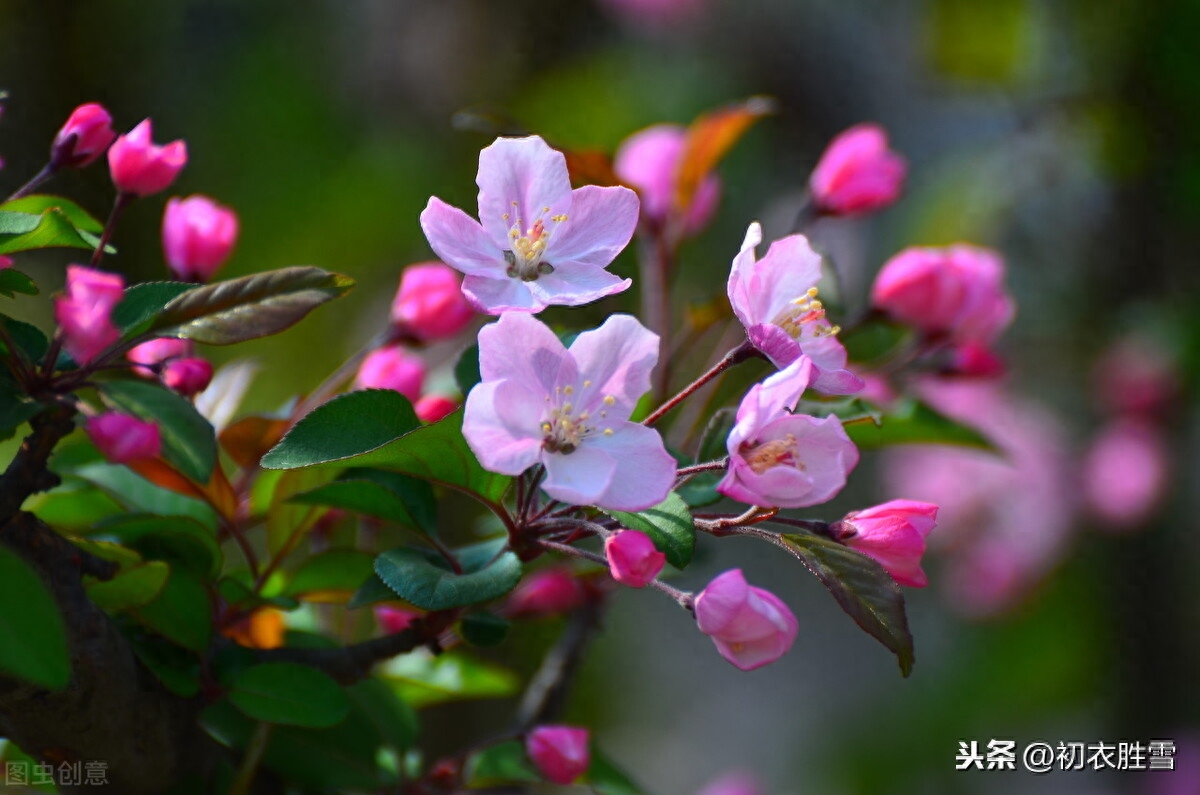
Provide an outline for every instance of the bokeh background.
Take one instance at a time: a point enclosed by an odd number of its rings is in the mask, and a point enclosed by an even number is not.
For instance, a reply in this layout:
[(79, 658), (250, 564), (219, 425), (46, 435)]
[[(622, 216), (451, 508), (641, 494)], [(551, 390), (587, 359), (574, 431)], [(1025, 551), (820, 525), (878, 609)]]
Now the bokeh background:
[[(784, 660), (750, 675), (732, 669), (674, 606), (652, 593), (622, 592), (588, 659), (568, 717), (595, 722), (600, 745), (653, 793), (690, 793), (732, 769), (752, 773), (767, 793), (1173, 793), (1200, 793), (1200, 554), (1197, 383), (1200, 334), (1200, 4), (1184, 0), (1141, 3), (1083, 0), (591, 0), (556, 3), (478, 0), (115, 1), (9, 0), (0, 5), (0, 85), (10, 93), (0, 124), (1, 183), (7, 194), (38, 168), (57, 126), (80, 101), (101, 101), (124, 130), (151, 115), (158, 141), (186, 138), (192, 156), (173, 193), (203, 192), (238, 210), (243, 232), (227, 275), (312, 263), (354, 276), (359, 289), (286, 334), (211, 356), (254, 356), (264, 369), (248, 408), (272, 409), (312, 385), (367, 340), (383, 321), (401, 267), (431, 257), (416, 221), (430, 194), (471, 209), (477, 152), (499, 130), (533, 130), (561, 146), (613, 151), (626, 136), (654, 122), (686, 123), (703, 110), (756, 94), (775, 97), (779, 112), (756, 126), (719, 168), (725, 186), (717, 221), (684, 247), (675, 285), (677, 311), (722, 294), (728, 266), (749, 220), (762, 219), (769, 238), (785, 233), (815, 161), (831, 135), (860, 120), (881, 122), (910, 164), (908, 191), (897, 207), (865, 220), (821, 220), (811, 234), (842, 275), (846, 314), (859, 310), (878, 266), (902, 247), (968, 241), (1001, 249), (1020, 310), (1001, 347), (1011, 373), (970, 409), (1012, 452), (1006, 475), (952, 476), (984, 463), (921, 464), (902, 455), (867, 455), (849, 490), (823, 516), (897, 496), (896, 487), (940, 488), (963, 498), (929, 563), (932, 587), (907, 593), (919, 660), (911, 678), (902, 680), (890, 655), (856, 628), (796, 562), (742, 540), (709, 543), (684, 585), (699, 588), (717, 570), (736, 565), (789, 602), (801, 618), (800, 640)], [(1179, 773), (955, 772), (959, 741), (1176, 741)], [(133, 280), (165, 277), (158, 241), (161, 199), (133, 205), (117, 236), (117, 266)], [(504, 720), (509, 701), (437, 708), (423, 715), (435, 746), (447, 749)], [(55, 187), (103, 216), (112, 198), (106, 172), (99, 167), (63, 176)], [(1162, 472), (1138, 510), (1117, 516), (1095, 501), (1156, 466)], [(1145, 370), (1156, 399), (1133, 412), (1113, 397), (1117, 375)], [(1138, 423), (1135, 443), (1089, 465), (1095, 440), (1128, 420)], [(23, 261), (44, 287), (61, 285), (66, 252)], [(589, 311), (551, 318), (583, 326), (611, 310), (637, 310), (632, 292)], [(997, 573), (964, 554), (982, 539), (1008, 567)], [(701, 368), (713, 351), (702, 345), (675, 358), (676, 372)], [(936, 465), (950, 473), (934, 485), (917, 482)], [(1135, 342), (1115, 366), (1110, 351), (1122, 340)], [(526, 636), (544, 643), (555, 633), (547, 626)], [(629, 253), (613, 269), (634, 275)]]

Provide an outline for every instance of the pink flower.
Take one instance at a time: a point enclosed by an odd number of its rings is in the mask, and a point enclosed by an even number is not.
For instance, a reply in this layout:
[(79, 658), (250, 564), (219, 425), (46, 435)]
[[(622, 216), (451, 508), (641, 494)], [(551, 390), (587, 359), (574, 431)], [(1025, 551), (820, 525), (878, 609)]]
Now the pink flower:
[(126, 414), (115, 412), (107, 412), (95, 416), (87, 420), (85, 429), (93, 443), (106, 459), (114, 463), (127, 463), (138, 460), (157, 458), (161, 449), (161, 440), (159, 428), (153, 422), (146, 422)]
[(434, 394), (425, 394), (415, 403), (414, 408), (418, 418), (425, 423), (434, 423), (454, 412), (459, 406), (458, 402), (448, 397)]
[(526, 314), (508, 313), (479, 332), (479, 357), (482, 380), (467, 397), (462, 433), (481, 464), (490, 471), (516, 476), (534, 464), (544, 464), (547, 476), (541, 488), (553, 498), (572, 505), (594, 505), (609, 509), (636, 511), (650, 508), (665, 499), (673, 483), (677, 466), (656, 431), (628, 420), (638, 400), (649, 388), (650, 373), (658, 358), (659, 339), (630, 315), (614, 314), (598, 329), (579, 334), (568, 350), (547, 326)]
[(390, 389), (398, 392), (413, 401), (419, 400), (425, 375), (425, 368), (420, 358), (412, 354), (400, 345), (392, 345), (373, 350), (363, 361), (358, 372), (356, 382), (357, 388), (367, 388)]
[(732, 569), (716, 577), (695, 600), (695, 614), (699, 629), (712, 638), (720, 654), (740, 670), (752, 670), (778, 660), (792, 645), (798, 631), (798, 623), (793, 613), (779, 598), (766, 590), (748, 585), (740, 569)]
[(131, 348), (126, 354), (127, 359), (140, 366), (134, 368), (135, 372), (146, 377), (154, 377), (153, 366), (175, 359), (190, 356), (193, 349), (191, 340), (172, 338), (159, 338), (147, 341)]
[(1160, 505), (1168, 487), (1170, 472), (1168, 446), (1162, 430), (1150, 421), (1134, 417), (1113, 421), (1100, 432), (1092, 443), (1083, 463), (1083, 489), (1085, 498), (1093, 514), (1114, 528), (1131, 528), (1145, 522)]
[(431, 247), (443, 261), (466, 275), (461, 289), (476, 308), (493, 315), (507, 311), (538, 312), (550, 305), (582, 305), (629, 288), (631, 281), (614, 276), (605, 269), (628, 243), (638, 220), (638, 198), (628, 188), (587, 186), (572, 191), (564, 156), (536, 136), (521, 138), (500, 138), (481, 152), (478, 174), (480, 223), (433, 196), (421, 216), (421, 225)]
[(899, 584), (914, 587), (926, 587), (927, 579), (919, 563), (925, 550), (925, 539), (935, 526), (938, 506), (928, 503), (900, 499), (891, 501), (866, 509), (849, 513), (833, 528), (840, 542), (878, 561)]
[(822, 156), (810, 178), (810, 189), (814, 199), (821, 212), (834, 215), (851, 215), (869, 212), (888, 206), (896, 200), (901, 192), (906, 171), (905, 161), (901, 156), (889, 150), (886, 133), (881, 127), (871, 124), (862, 124), (847, 129), (834, 138)]
[(179, 358), (168, 361), (162, 371), (162, 380), (164, 385), (183, 396), (189, 398), (205, 390), (212, 380), (213, 370), (212, 364), (202, 358)]
[(743, 325), (752, 344), (778, 367), (783, 369), (804, 354), (812, 359), (815, 370), (813, 389), (829, 394), (854, 394), (864, 386), (862, 380), (846, 369), (847, 353), (836, 337), (838, 329), (825, 318), (824, 308), (817, 298), (817, 283), (821, 277), (821, 260), (803, 235), (792, 235), (774, 242), (763, 260), (756, 260), (755, 249), (762, 241), (762, 227), (757, 222), (750, 224), (740, 252), (734, 260), (728, 281), (728, 296), (734, 312)]
[(657, 550), (652, 540), (643, 532), (632, 530), (622, 530), (606, 537), (604, 544), (605, 555), (609, 564), (612, 577), (622, 584), (636, 588), (643, 588), (657, 576), (665, 564), (665, 555)]
[(556, 784), (565, 785), (572, 783), (587, 770), (590, 762), (588, 729), (558, 725), (543, 725), (532, 730), (526, 737), (526, 751), (529, 758), (534, 763), (542, 777)]
[(1174, 356), (1161, 342), (1150, 336), (1142, 334), (1133, 334), (1118, 341), (1101, 356), (1093, 372), (1094, 388), (1104, 409), (1113, 412), (1153, 415), (1167, 411), (1180, 390), (1179, 368)]
[(14, 261), (11, 257), (0, 255), (0, 270), (4, 270), (13, 267)]
[(63, 347), (79, 365), (87, 365), (120, 338), (120, 331), (111, 322), (111, 313), (122, 297), (124, 282), (121, 276), (70, 264), (67, 268), (66, 295), (55, 299), (55, 314), (63, 336)]
[(709, 783), (700, 791), (697, 795), (764, 795), (765, 791), (756, 777), (749, 773), (739, 771), (727, 774)]
[(560, 567), (552, 567), (538, 571), (527, 577), (519, 584), (508, 600), (508, 611), (511, 616), (543, 616), (571, 612), (583, 604), (586, 595), (580, 581), (569, 571)]
[(403, 271), (399, 288), (392, 305), (391, 314), (393, 323), (419, 339), (427, 341), (452, 337), (464, 329), (474, 316), (474, 311), (461, 290), (459, 277), (454, 270), (440, 262), (427, 262), (409, 266)]
[(971, 377), (994, 378), (1001, 376), (1005, 373), (1005, 363), (999, 356), (984, 345), (978, 342), (968, 342), (955, 348), (951, 353), (951, 360), (945, 374)]
[(194, 195), (184, 199), (172, 198), (167, 201), (162, 224), (162, 240), (167, 264), (177, 279), (186, 282), (208, 282), (228, 258), (237, 239), (239, 223), (236, 213), (203, 195)]
[(374, 608), (375, 618), (383, 630), (390, 634), (400, 632), (408, 628), (413, 621), (421, 617), (420, 613), (413, 611), (386, 605), (381, 605)]
[(152, 132), (150, 119), (146, 119), (127, 134), (119, 136), (108, 150), (108, 158), (112, 180), (120, 192), (144, 196), (165, 190), (174, 180), (187, 161), (186, 143), (180, 139), (163, 146), (154, 145), (151, 139)]
[(112, 128), (112, 118), (106, 109), (98, 103), (86, 103), (76, 108), (58, 132), (51, 146), (51, 163), (53, 168), (82, 168), (89, 165), (101, 156), (113, 141), (115, 134)]
[(1004, 264), (999, 254), (992, 250), (961, 244), (945, 248), (908, 248), (891, 258), (881, 269), (872, 288), (872, 304), (896, 319), (933, 335), (947, 335), (956, 343), (978, 343), (988, 346), (1011, 321), (1015, 313), (1015, 304), (1004, 288)]
[(710, 222), (717, 208), (721, 190), (721, 182), (717, 176), (711, 174), (699, 185), (688, 207), (680, 209), (676, 207), (676, 192), (679, 167), (686, 143), (686, 130), (679, 125), (660, 124), (645, 129), (628, 137), (617, 150), (614, 161), (614, 171), (622, 182), (637, 189), (641, 202), (641, 214), (644, 219), (656, 224), (663, 224), (682, 215), (683, 231), (690, 235), (697, 234)]
[(726, 474), (717, 486), (719, 493), (748, 504), (785, 508), (806, 507), (828, 501), (844, 487), (847, 476), (858, 462), (858, 450), (846, 434), (839, 419), (833, 415), (820, 419), (804, 414), (791, 414), (811, 376), (812, 366), (807, 358), (801, 357), (786, 368), (752, 387), (739, 406), (735, 425), (727, 440), (729, 462)]

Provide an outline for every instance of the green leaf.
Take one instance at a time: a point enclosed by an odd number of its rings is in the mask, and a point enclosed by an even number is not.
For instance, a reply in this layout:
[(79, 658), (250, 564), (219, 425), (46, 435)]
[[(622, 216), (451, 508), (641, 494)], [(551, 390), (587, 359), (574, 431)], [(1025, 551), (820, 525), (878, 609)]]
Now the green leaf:
[(856, 363), (876, 366), (884, 363), (904, 347), (912, 343), (916, 335), (915, 330), (910, 327), (895, 323), (880, 315), (872, 315), (860, 324), (841, 333), (838, 338), (846, 348), (849, 360)]
[(166, 561), (183, 568), (202, 579), (215, 579), (221, 570), (223, 555), (212, 530), (195, 520), (183, 517), (170, 517), (147, 514), (126, 514), (101, 522), (96, 528), (96, 535), (111, 538), (138, 551), (145, 559)]
[(163, 589), (170, 573), (170, 568), (166, 563), (159, 561), (152, 561), (133, 566), (119, 573), (109, 581), (84, 581), (88, 596), (95, 605), (110, 612), (116, 612), (145, 606), (158, 597)]
[(346, 461), (382, 447), (421, 426), (408, 399), (394, 390), (368, 389), (354, 391), (330, 400), (304, 417), (263, 458), (261, 464), (266, 469), (295, 469), (323, 463)]
[(102, 234), (103, 224), (86, 210), (71, 200), (58, 196), (43, 194), (35, 194), (10, 201), (0, 206), (0, 210), (28, 213), (40, 216), (47, 210), (52, 208), (62, 213), (76, 229), (96, 235)]
[(354, 469), (346, 472), (338, 480), (290, 498), (290, 502), (323, 505), (399, 523), (432, 535), (436, 535), (436, 498), (430, 483), (397, 473), (370, 469)]
[(311, 667), (289, 662), (259, 664), (243, 670), (235, 677), (228, 695), (232, 703), (248, 717), (271, 723), (313, 728), (329, 727), (341, 722), (349, 712), (350, 704), (341, 687), (328, 675)]
[(364, 716), (379, 734), (383, 744), (399, 752), (405, 751), (415, 743), (418, 735), (419, 721), (412, 707), (397, 696), (392, 688), (378, 678), (370, 677), (347, 688), (346, 693), (354, 710)]
[(94, 462), (68, 470), (73, 475), (97, 486), (104, 492), (132, 512), (154, 514), (166, 517), (173, 516), (185, 516), (194, 519), (206, 527), (215, 528), (217, 521), (216, 514), (210, 506), (198, 499), (184, 496), (160, 487), (144, 479), (124, 466), (102, 462)]
[(105, 382), (98, 387), (106, 401), (114, 408), (144, 420), (156, 423), (161, 433), (163, 457), (184, 475), (197, 483), (204, 484), (210, 480), (216, 460), (216, 442), (213, 428), (188, 400), (156, 383), (130, 380)]
[(494, 541), (454, 550), (463, 571), (457, 575), (445, 560), (434, 553), (407, 548), (392, 549), (379, 555), (375, 562), (375, 570), (379, 577), (403, 599), (420, 608), (428, 610), (440, 610), (487, 602), (509, 592), (520, 579), (522, 571), (520, 560), (510, 551), (497, 554), (498, 546)]
[(10, 298), (14, 297), (15, 292), (27, 295), (36, 295), (40, 292), (36, 284), (28, 275), (11, 268), (0, 270), (0, 293)]
[[(39, 362), (45, 355), (49, 346), (49, 342), (43, 333), (36, 326), (4, 316), (0, 315), (0, 319), (19, 352), (24, 354), (25, 358), (32, 362)], [(0, 341), (0, 349), (7, 357), (12, 355), (4, 343)]]
[(30, 398), (13, 385), (0, 381), (0, 441), (5, 440), (12, 437), (20, 426), (38, 414), (45, 408), (43, 404)]
[(520, 681), (516, 674), (497, 665), (479, 660), (457, 651), (446, 652), (436, 656), (423, 649), (391, 659), (381, 667), (381, 676), (400, 698), (416, 709), (431, 705), (470, 699), (503, 698), (518, 693)]
[(369, 577), (361, 583), (347, 604), (348, 609), (355, 609), (398, 599), (397, 595), (373, 570)]
[(170, 301), (156, 317), (149, 330), (160, 336), (180, 337), (215, 345), (226, 345), (275, 334), (295, 324), (316, 307), (347, 292), (355, 284), (350, 278), (313, 267), (301, 266), (254, 274), (192, 289)]
[(0, 670), (39, 686), (58, 691), (68, 684), (71, 674), (67, 640), (62, 617), (53, 598), (39, 576), (17, 555), (0, 544), (0, 639)]
[(311, 593), (335, 591), (354, 592), (366, 578), (373, 573), (373, 556), (367, 552), (350, 549), (332, 549), (307, 558), (294, 572), (283, 591), (283, 595), (293, 597)]
[(52, 207), (39, 214), (10, 211), (11, 203), (0, 209), (0, 254), (8, 254), (31, 250), (55, 247), (69, 247), (93, 250), (99, 239), (93, 234), (78, 230), (60, 208)]
[(142, 283), (131, 286), (124, 291), (122, 300), (113, 310), (112, 321), (122, 332), (123, 336), (139, 334), (149, 328), (152, 320), (158, 316), (166, 305), (179, 296), (197, 287), (195, 284), (163, 281)]
[(609, 759), (593, 746), (591, 750), (591, 761), (588, 769), (581, 780), (586, 783), (599, 795), (643, 795), (643, 790), (635, 784), (625, 772), (621, 770)]
[(466, 784), (472, 788), (499, 787), (506, 785), (527, 782), (540, 782), (542, 778), (527, 756), (524, 746), (520, 741), (512, 740), (493, 745), (474, 754), (468, 759), (466, 767)]
[(62, 485), (50, 491), (31, 496), (22, 508), (35, 514), (40, 520), (54, 528), (72, 533), (86, 533), (91, 531), (95, 524), (106, 518), (123, 513), (126, 509), (103, 490), (82, 479), (68, 475), (63, 477)]
[(976, 430), (946, 417), (924, 403), (911, 399), (903, 399), (882, 416), (880, 427), (868, 422), (850, 422), (846, 424), (846, 431), (851, 440), (862, 450), (873, 450), (895, 445), (910, 444), (945, 444), (971, 447), (994, 452), (996, 448), (986, 437)]
[(460, 632), (464, 640), (473, 645), (481, 647), (491, 647), (500, 645), (507, 636), (510, 626), (510, 622), (492, 613), (484, 611), (476, 611), (465, 615), (460, 623)]
[(813, 535), (789, 534), (780, 536), (784, 544), (827, 588), (842, 608), (861, 628), (896, 654), (902, 674), (907, 677), (912, 669), (914, 661), (913, 639), (907, 623), (904, 598), (900, 587), (876, 561), (829, 539)]
[(454, 372), (455, 381), (462, 394), (466, 395), (482, 380), (480, 370), (478, 345), (472, 345), (463, 351), (455, 365)]
[(685, 568), (692, 559), (695, 543), (695, 530), (688, 506), (678, 494), (672, 492), (662, 503), (645, 511), (634, 513), (618, 511), (605, 512), (627, 528), (643, 532), (651, 538), (657, 548), (664, 554), (671, 565), (679, 569)]
[(208, 592), (193, 576), (182, 570), (174, 569), (158, 598), (134, 612), (134, 616), (149, 628), (181, 646), (194, 651), (202, 651), (208, 646), (212, 632), (211, 604)]

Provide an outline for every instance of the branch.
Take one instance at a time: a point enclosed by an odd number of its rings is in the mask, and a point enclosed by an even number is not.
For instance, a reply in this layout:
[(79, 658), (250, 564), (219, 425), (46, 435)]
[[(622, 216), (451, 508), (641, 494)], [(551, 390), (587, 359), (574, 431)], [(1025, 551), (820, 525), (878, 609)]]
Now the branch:
[(53, 488), (60, 483), (59, 477), (47, 469), (48, 460), (58, 442), (74, 430), (73, 418), (76, 412), (73, 406), (60, 404), (30, 419), (32, 431), (25, 439), (11, 463), (0, 478), (0, 527), (12, 519), (26, 499), (33, 494)]
[(571, 614), (570, 621), (556, 643), (546, 654), (539, 669), (531, 679), (523, 695), (517, 711), (514, 733), (523, 734), (536, 725), (555, 720), (562, 711), (566, 695), (587, 645), (593, 634), (599, 627), (601, 608), (598, 602), (590, 600)]

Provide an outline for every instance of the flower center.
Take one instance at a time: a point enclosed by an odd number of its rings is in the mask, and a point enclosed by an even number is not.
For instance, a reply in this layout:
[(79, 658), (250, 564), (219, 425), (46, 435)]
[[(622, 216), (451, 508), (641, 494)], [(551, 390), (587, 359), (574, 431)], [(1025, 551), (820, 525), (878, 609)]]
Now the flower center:
[[(576, 388), (569, 385), (564, 387), (556, 387), (554, 397), (547, 395), (545, 399), (549, 406), (541, 425), (543, 436), (542, 446), (547, 452), (567, 454), (573, 453), (586, 438), (598, 432), (611, 437), (613, 433), (612, 428), (598, 428), (593, 422), (592, 412), (585, 410), (576, 411), (577, 407), (572, 400)], [(607, 416), (607, 407), (615, 404), (615, 398), (610, 395), (603, 397), (602, 403), (605, 407), (598, 411), (598, 420), (603, 421)], [(591, 381), (584, 381), (584, 388), (590, 387)]]
[[(548, 243), (552, 235), (552, 229), (547, 229), (544, 218), (550, 211), (550, 207), (543, 207), (542, 211), (530, 227), (525, 228), (521, 218), (517, 216), (514, 221), (510, 212), (502, 216), (506, 223), (512, 221), (509, 229), (510, 249), (503, 253), (507, 264), (506, 273), (510, 278), (517, 278), (527, 282), (535, 281), (542, 275), (554, 273), (553, 265), (543, 260)], [(549, 220), (556, 225), (567, 220), (566, 214), (549, 215)], [(517, 201), (512, 201), (513, 208), (519, 206)]]
[(795, 435), (788, 434), (782, 439), (772, 440), (757, 445), (743, 444), (740, 452), (750, 467), (755, 473), (760, 475), (769, 469), (782, 465), (796, 468), (802, 471), (807, 469), (797, 456), (796, 441)]
[(772, 319), (771, 324), (783, 328), (793, 339), (798, 339), (807, 327), (811, 327), (813, 337), (832, 336), (840, 332), (840, 327), (829, 323), (825, 318), (823, 303), (817, 299), (818, 288), (814, 286), (809, 288), (804, 295), (792, 300), (789, 305)]

